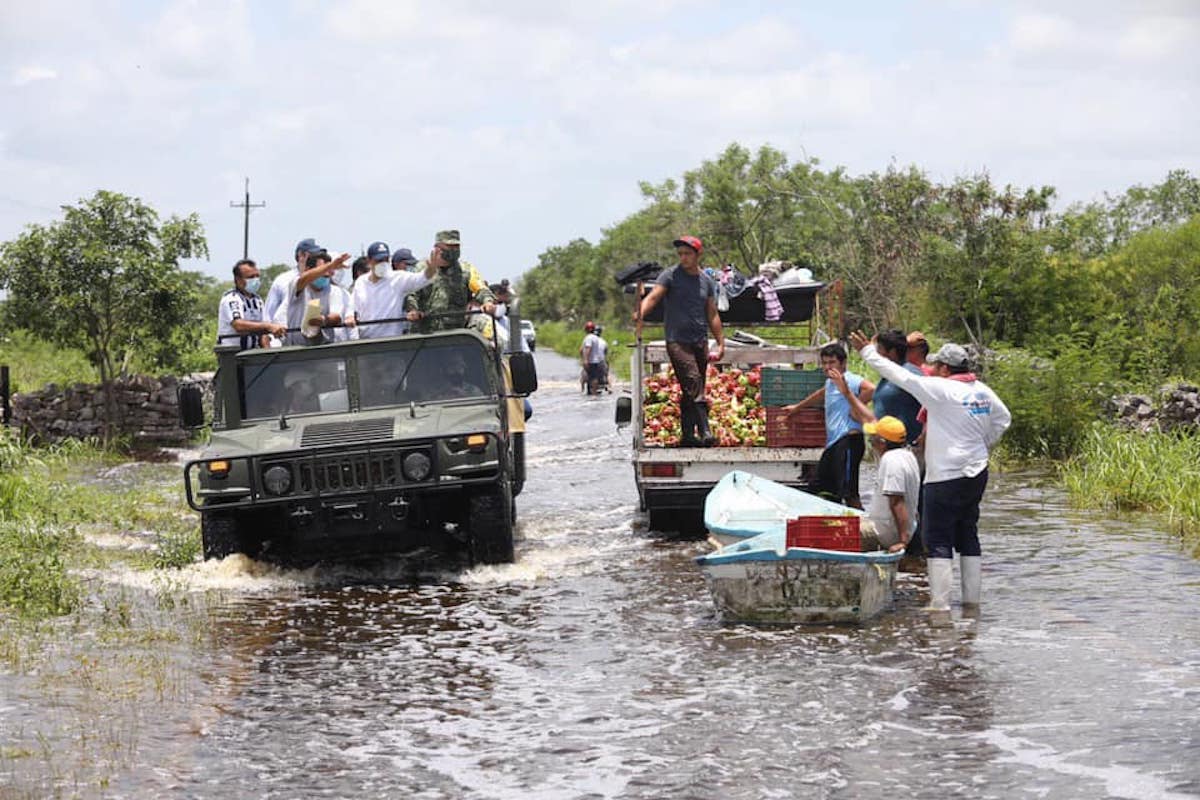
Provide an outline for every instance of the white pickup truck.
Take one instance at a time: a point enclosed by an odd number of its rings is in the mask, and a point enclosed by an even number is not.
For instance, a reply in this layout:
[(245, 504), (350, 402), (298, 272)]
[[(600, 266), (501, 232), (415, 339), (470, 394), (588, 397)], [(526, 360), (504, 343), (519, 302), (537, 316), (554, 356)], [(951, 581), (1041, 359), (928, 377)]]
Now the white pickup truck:
[[(703, 532), (703, 508), (706, 495), (729, 470), (739, 469), (797, 488), (805, 488), (813, 478), (823, 448), (811, 439), (803, 446), (742, 445), (738, 446), (692, 447), (665, 446), (646, 439), (644, 377), (664, 370), (669, 362), (664, 341), (637, 344), (633, 357), (631, 397), (618, 399), (617, 424), (633, 423), (632, 461), (641, 510), (648, 512), (650, 527), (655, 530), (694, 534)], [(727, 337), (726, 353), (717, 368), (749, 370), (756, 366), (770, 368), (798, 368), (819, 363), (818, 347), (802, 346), (742, 345)]]

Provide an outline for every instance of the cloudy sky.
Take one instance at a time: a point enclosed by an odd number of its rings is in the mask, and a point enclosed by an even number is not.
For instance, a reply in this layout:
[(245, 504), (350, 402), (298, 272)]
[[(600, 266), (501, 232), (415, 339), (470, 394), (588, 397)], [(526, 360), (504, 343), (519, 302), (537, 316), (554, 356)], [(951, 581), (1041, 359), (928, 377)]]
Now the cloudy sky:
[(894, 2), (826, 3), (597, 0), (578, 2), (419, 0), (129, 0), (114, 2), (2, 0), (0, 77), (0, 240), (11, 239), (28, 223), (55, 220), (59, 208), (103, 188), (138, 196), (164, 214), (198, 212), (208, 233), (212, 260), (188, 265), (224, 277), (242, 249), (242, 211), (230, 207), (249, 176), (252, 200), (268, 203), (251, 216), (250, 252), (261, 264), (289, 260), (296, 239), (313, 235), (327, 247), (355, 251), (376, 238), (425, 252), (440, 227), (461, 228), (465, 253), (492, 280), (520, 275), (546, 248), (581, 236), (595, 242), (603, 229), (640, 207), (639, 181), (677, 177), (736, 141), (753, 148), (764, 143), (858, 173), (914, 162), (939, 181), (986, 168), (998, 183), (1054, 185), (1064, 204), (1159, 181), (1173, 167), (1200, 173), (1200, 6), (1195, 0), (1122, 2)]

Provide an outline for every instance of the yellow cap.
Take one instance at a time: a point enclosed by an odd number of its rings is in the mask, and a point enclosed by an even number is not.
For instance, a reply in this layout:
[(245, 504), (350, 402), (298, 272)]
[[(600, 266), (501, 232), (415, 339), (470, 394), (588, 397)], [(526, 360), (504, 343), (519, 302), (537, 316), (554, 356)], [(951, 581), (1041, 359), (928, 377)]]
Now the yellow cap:
[(886, 416), (873, 423), (869, 422), (863, 425), (864, 432), (869, 435), (877, 435), (888, 441), (895, 443), (902, 443), (906, 441), (907, 433), (903, 422), (892, 416)]

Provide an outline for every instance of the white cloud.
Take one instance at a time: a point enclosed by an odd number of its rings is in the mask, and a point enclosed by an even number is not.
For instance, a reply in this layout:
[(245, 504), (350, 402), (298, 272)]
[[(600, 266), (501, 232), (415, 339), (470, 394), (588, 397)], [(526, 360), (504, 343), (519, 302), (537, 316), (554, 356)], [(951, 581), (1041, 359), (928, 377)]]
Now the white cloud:
[(35, 66), (24, 66), (17, 69), (11, 80), (11, 85), (18, 87), (40, 81), (51, 80), (58, 77), (56, 70)]

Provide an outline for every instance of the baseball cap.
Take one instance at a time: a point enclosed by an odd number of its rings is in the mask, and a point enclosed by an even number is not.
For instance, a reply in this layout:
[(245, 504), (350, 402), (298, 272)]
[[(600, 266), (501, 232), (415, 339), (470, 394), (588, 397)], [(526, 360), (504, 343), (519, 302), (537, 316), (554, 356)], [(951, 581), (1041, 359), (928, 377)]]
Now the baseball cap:
[(367, 249), (367, 256), (369, 260), (373, 262), (384, 261), (388, 261), (390, 256), (390, 251), (389, 247), (385, 242), (377, 241), (370, 244)]
[(318, 245), (313, 238), (306, 238), (299, 241), (294, 249), (297, 255), (303, 252), (309, 254), (322, 252), (325, 249)]
[(893, 416), (885, 416), (874, 422), (863, 423), (863, 431), (868, 435), (877, 435), (890, 442), (897, 443), (902, 443), (906, 441), (907, 434), (904, 422)]
[(460, 245), (460, 232), (456, 229), (449, 229), (440, 231), (436, 234), (435, 243), (439, 244), (456, 245)]
[(699, 253), (701, 253), (703, 249), (703, 245), (700, 239), (694, 236), (686, 235), (680, 237), (673, 242), (674, 247), (678, 247), (682, 245), (687, 246)]
[(941, 363), (951, 367), (963, 367), (968, 365), (969, 361), (969, 356), (966, 350), (962, 346), (951, 343), (946, 343), (938, 351), (927, 356), (925, 360), (929, 363)]
[(391, 260), (393, 265), (402, 262), (407, 265), (415, 264), (417, 260), (409, 248), (398, 248), (392, 253)]

